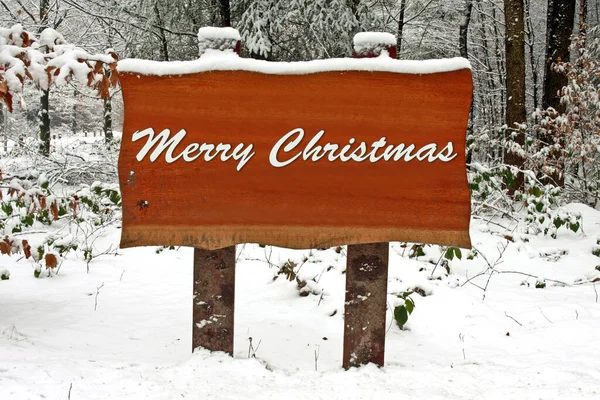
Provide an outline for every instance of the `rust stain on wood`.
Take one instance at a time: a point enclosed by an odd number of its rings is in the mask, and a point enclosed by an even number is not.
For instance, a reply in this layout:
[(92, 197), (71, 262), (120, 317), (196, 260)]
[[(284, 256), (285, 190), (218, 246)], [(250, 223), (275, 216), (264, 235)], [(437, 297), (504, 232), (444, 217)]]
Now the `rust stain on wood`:
[[(166, 77), (120, 74), (126, 112), (119, 164), (119, 171), (123, 202), (122, 247), (149, 245), (185, 245), (208, 249), (217, 249), (245, 242), (258, 242), (292, 248), (311, 248), (346, 244), (391, 241), (415, 241), (470, 247), (469, 233), (470, 199), (465, 166), (465, 137), (472, 90), (471, 71), (465, 70), (423, 75), (357, 71), (316, 73), (305, 75), (271, 75), (241, 71), (217, 71)], [(439, 150), (452, 141), (457, 157), (449, 162), (390, 162), (296, 161), (282, 168), (275, 168), (269, 162), (269, 153), (278, 139), (295, 128), (302, 128), (305, 133), (300, 149), (319, 131), (325, 130), (321, 145), (329, 142), (345, 146), (350, 138), (370, 144), (384, 137), (389, 144), (437, 144)], [(205, 160), (166, 162), (163, 156), (151, 163), (146, 156), (140, 163), (136, 158), (146, 140), (132, 141), (133, 133), (151, 128), (157, 133), (167, 128), (174, 134), (183, 129), (187, 132), (178, 149), (182, 150), (191, 143), (253, 143), (255, 155), (239, 172), (235, 161)]]

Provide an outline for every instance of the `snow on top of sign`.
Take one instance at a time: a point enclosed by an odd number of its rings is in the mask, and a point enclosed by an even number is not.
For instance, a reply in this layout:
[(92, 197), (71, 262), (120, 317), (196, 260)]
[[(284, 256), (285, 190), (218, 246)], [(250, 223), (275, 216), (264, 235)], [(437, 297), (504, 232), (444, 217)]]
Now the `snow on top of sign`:
[(357, 46), (364, 47), (368, 45), (374, 44), (381, 45), (394, 46), (397, 44), (396, 37), (392, 34), (384, 32), (360, 32), (355, 35), (353, 41), (355, 47)]
[(363, 32), (355, 34), (353, 41), (353, 46), (355, 53), (359, 55), (372, 54), (376, 55), (381, 53), (390, 47), (395, 47), (397, 42), (395, 36), (389, 33), (381, 32)]
[(201, 41), (207, 39), (221, 39), (242, 40), (238, 30), (230, 27), (203, 27), (198, 30), (198, 39)]
[(459, 57), (446, 59), (426, 60), (419, 61), (413, 60), (400, 60), (392, 59), (385, 54), (374, 58), (340, 58), (316, 60), (300, 62), (272, 62), (247, 58), (240, 58), (232, 51), (225, 52), (208, 50), (200, 59), (189, 61), (178, 61), (164, 62), (136, 59), (125, 59), (118, 62), (117, 68), (118, 72), (160, 76), (171, 75), (180, 75), (211, 71), (233, 71), (237, 70), (279, 75), (301, 75), (321, 72), (342, 71), (369, 71), (420, 74), (426, 74), (452, 71), (471, 68), (469, 60)]

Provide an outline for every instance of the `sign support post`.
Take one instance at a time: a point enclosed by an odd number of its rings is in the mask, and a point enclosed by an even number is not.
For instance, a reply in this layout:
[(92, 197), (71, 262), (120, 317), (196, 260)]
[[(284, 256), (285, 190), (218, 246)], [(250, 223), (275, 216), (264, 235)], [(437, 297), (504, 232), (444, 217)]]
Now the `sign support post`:
[[(343, 368), (347, 369), (353, 367), (373, 363), (380, 367), (384, 365), (386, 322), (389, 246), (389, 242), (366, 244), (348, 245), (347, 255), (345, 305), (344, 317)], [(390, 34), (367, 33), (354, 36), (354, 58), (378, 57), (382, 50), (386, 50), (390, 57), (396, 58), (396, 38)]]
[(212, 351), (223, 351), (233, 356), (234, 328), (235, 280), (235, 246), (231, 246), (216, 250), (207, 250), (196, 248), (194, 250), (193, 305), (192, 350), (198, 347), (202, 347)]
[[(234, 245), (215, 250), (194, 249), (193, 294), (192, 317), (192, 352), (197, 346), (213, 351), (224, 351), (233, 357), (234, 333), (235, 277), (235, 267), (236, 249)], [(200, 57), (206, 49), (219, 50), (232, 50), (241, 55), (241, 43), (238, 33), (231, 28), (219, 29), (208, 28), (200, 31), (199, 38)]]
[(382, 243), (349, 245), (347, 253), (346, 286), (344, 321), (343, 366), (345, 369), (370, 363), (371, 362), (379, 366), (383, 366), (384, 360), (386, 325), (386, 314), (389, 242)]

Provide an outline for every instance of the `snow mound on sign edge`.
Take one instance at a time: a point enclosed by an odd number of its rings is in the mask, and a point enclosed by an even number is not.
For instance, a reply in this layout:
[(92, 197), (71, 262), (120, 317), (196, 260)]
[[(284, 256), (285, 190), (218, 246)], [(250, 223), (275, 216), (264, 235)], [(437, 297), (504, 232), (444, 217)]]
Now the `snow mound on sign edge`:
[(234, 71), (238, 70), (278, 75), (302, 75), (321, 72), (344, 71), (361, 71), (384, 72), (415, 74), (428, 74), (453, 71), (472, 68), (467, 58), (458, 57), (445, 59), (423, 60), (400, 60), (392, 59), (385, 55), (374, 58), (338, 58), (296, 62), (273, 62), (239, 57), (232, 51), (207, 51), (200, 59), (188, 61), (177, 61), (165, 62), (136, 59), (125, 59), (118, 62), (117, 70), (122, 73), (134, 73), (144, 75), (164, 76), (169, 75), (180, 75), (212, 71)]

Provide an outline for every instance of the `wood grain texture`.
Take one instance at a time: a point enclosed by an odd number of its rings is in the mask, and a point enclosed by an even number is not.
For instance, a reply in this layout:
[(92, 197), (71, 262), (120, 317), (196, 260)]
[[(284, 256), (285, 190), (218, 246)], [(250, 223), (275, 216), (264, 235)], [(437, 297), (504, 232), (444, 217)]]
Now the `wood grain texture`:
[[(271, 75), (241, 71), (217, 71), (166, 77), (121, 74), (125, 111), (124, 129), (119, 162), (119, 172), (123, 203), (123, 224), (121, 247), (149, 245), (180, 245), (216, 249), (243, 242), (256, 242), (292, 248), (312, 248), (347, 244), (398, 241), (410, 241), (469, 247), (470, 196), (465, 169), (465, 137), (472, 90), (471, 71), (466, 70), (422, 75), (359, 71), (314, 73), (307, 75)], [(413, 143), (418, 147), (435, 142), (441, 150), (451, 140), (459, 156), (449, 162), (348, 162), (320, 160), (316, 162), (299, 160), (283, 168), (275, 168), (269, 162), (270, 149), (285, 134), (294, 128), (303, 128), (306, 133), (301, 148), (320, 130), (326, 130), (320, 145), (329, 142), (344, 146), (351, 137), (369, 144), (385, 136), (388, 144)], [(135, 157), (146, 140), (131, 141), (133, 133), (152, 127), (157, 133), (167, 128), (175, 133), (182, 129), (188, 131), (180, 149), (191, 143), (252, 143), (256, 154), (238, 173), (235, 160), (205, 162), (202, 158), (188, 164), (181, 159), (169, 165), (162, 158), (152, 163), (145, 159), (139, 163)]]

